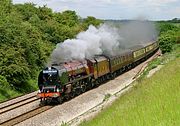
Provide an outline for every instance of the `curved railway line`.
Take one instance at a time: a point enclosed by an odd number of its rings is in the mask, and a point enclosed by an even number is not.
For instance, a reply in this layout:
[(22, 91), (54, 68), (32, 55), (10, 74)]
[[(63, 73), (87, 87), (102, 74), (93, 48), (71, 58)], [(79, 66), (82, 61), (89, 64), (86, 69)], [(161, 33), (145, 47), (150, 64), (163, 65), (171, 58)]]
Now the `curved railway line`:
[(39, 107), (27, 112), (13, 118), (11, 118), (1, 123), (0, 124), (2, 126), (10, 126), (15, 125), (23, 121), (33, 117), (37, 115), (50, 109), (54, 107), (52, 106), (41, 106), (43, 107)]
[(22, 95), (12, 98), (9, 99), (4, 101), (0, 102), (0, 109), (3, 109), (9, 106), (11, 106), (19, 103), (25, 101), (34, 97), (36, 97), (37, 92), (35, 91), (36, 92), (32, 92)]
[[(9, 117), (9, 118), (5, 120), (1, 120), (0, 118), (0, 126), (10, 126), (15, 125), (28, 119), (33, 117), (46, 111), (54, 107), (54, 105), (50, 105), (46, 106), (38, 106), (19, 115), (17, 115), (13, 117)], [(16, 110), (16, 109), (31, 103), (36, 101), (40, 99), (36, 98), (36, 94), (35, 91), (33, 96), (33, 94), (29, 95), (30, 93), (26, 96), (27, 97), (22, 96), (23, 98), (20, 97), (9, 100), (5, 102), (1, 102), (0, 105), (0, 115), (2, 115), (6, 113), (6, 112), (10, 112), (12, 110)], [(137, 77), (142, 71), (145, 67), (146, 65), (143, 65), (139, 71), (134, 77), (134, 78), (138, 78)], [(156, 58), (157, 57), (157, 53), (155, 53), (152, 57), (152, 58)], [(11, 104), (11, 100), (13, 101)], [(149, 62), (145, 63), (147, 64)], [(5, 103), (8, 102), (8, 104)]]
[(27, 97), (27, 98), (20, 101), (15, 102), (9, 105), (8, 104), (4, 106), (0, 107), (0, 114), (3, 114), (4, 113), (12, 110), (25, 105), (33, 102), (38, 100), (40, 99), (36, 98), (36, 94), (35, 96)]
[[(24, 106), (32, 103), (38, 101), (39, 103), (39, 98), (36, 97), (37, 92), (31, 92), (31, 93), (13, 98), (6, 101), (0, 102), (0, 116), (3, 116), (3, 114), (6, 114), (14, 110), (17, 111), (16, 109), (18, 109)], [(38, 106), (32, 109), (27, 111), (28, 112), (23, 112), (22, 114), (11, 117), (9, 117), (5, 119), (0, 119), (0, 126), (12, 126), (17, 124), (23, 121), (33, 117), (54, 107), (55, 106)], [(9, 116), (11, 116), (10, 114)]]
[[(3, 101), (0, 102), (0, 105), (10, 101), (16, 99), (17, 99), (26, 95), (28, 95), (36, 92), (33, 92), (35, 91), (24, 94), (20, 95), (16, 97), (11, 98), (7, 100)], [(1, 106), (0, 109), (2, 108)]]

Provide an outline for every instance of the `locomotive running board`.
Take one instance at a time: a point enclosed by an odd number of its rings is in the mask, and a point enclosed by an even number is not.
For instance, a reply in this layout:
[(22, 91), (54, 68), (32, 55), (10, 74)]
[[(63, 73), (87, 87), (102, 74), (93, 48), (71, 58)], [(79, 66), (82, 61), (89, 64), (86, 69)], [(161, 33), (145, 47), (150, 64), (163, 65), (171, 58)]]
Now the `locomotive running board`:
[(91, 74), (78, 78), (67, 83), (64, 85), (71, 84), (72, 84), (79, 81), (80, 80), (93, 76), (92, 72)]

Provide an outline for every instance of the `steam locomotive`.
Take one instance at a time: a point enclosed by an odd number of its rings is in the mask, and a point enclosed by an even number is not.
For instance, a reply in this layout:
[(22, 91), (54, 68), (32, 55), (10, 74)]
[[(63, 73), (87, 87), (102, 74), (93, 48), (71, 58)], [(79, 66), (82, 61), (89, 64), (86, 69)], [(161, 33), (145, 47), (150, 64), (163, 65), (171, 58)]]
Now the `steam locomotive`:
[(76, 96), (86, 91), (87, 90), (99, 85), (105, 81), (112, 79), (124, 72), (134, 67), (138, 64), (145, 60), (155, 53), (158, 50), (159, 46), (158, 42), (152, 42), (144, 46), (142, 45), (138, 45), (133, 47), (126, 51), (125, 51), (119, 55), (113, 56), (103, 55), (99, 55), (92, 58), (83, 60), (84, 61), (79, 61), (75, 60), (75, 61), (66, 62), (59, 64), (54, 64), (50, 67), (48, 67), (42, 70), (39, 75), (38, 80), (39, 91), (37, 95), (41, 100), (41, 102), (45, 103), (49, 102), (56, 101), (59, 103), (63, 103), (63, 100), (67, 100)]

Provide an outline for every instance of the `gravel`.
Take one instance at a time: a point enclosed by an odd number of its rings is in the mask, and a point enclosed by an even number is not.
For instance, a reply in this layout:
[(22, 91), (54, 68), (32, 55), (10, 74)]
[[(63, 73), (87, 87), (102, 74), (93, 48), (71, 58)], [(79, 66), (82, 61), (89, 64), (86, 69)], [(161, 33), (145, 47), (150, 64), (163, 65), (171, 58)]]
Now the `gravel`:
[(36, 97), (32, 97), (32, 98), (26, 100), (13, 105), (10, 105), (4, 108), (2, 108), (0, 109), (0, 113), (2, 113), (6, 111), (8, 111), (12, 109), (16, 108), (23, 105), (24, 104), (26, 104), (33, 101), (38, 100)]
[(13, 118), (27, 112), (36, 108), (39, 106), (39, 100), (35, 101), (31, 103), (17, 108), (9, 111), (0, 115), (0, 123), (1, 123), (11, 118)]
[(37, 94), (37, 91), (30, 93), (26, 95), (21, 96), (8, 101), (1, 103), (0, 104), (0, 108), (5, 107), (3, 106), (8, 106), (19, 101), (26, 99), (27, 97), (31, 97)]
[[(83, 120), (95, 115), (101, 108), (100, 106), (106, 106), (105, 102), (109, 104), (116, 99), (116, 97), (120, 95), (123, 92), (119, 92), (123, 89), (129, 85), (134, 81), (134, 77), (142, 68), (146, 63), (144, 62), (133, 69), (106, 83), (96, 88), (84, 93), (77, 97), (71, 100), (60, 105), (58, 105), (49, 110), (44, 112), (41, 114), (37, 115), (34, 117), (17, 124), (17, 126), (59, 126), (64, 122), (68, 122), (72, 124), (70, 125), (76, 125)], [(111, 96), (108, 100), (104, 102), (105, 96), (105, 95), (110, 94)], [(147, 62), (152, 59), (152, 58), (147, 61), (145, 62)], [(89, 112), (89, 111), (93, 111), (94, 112)]]

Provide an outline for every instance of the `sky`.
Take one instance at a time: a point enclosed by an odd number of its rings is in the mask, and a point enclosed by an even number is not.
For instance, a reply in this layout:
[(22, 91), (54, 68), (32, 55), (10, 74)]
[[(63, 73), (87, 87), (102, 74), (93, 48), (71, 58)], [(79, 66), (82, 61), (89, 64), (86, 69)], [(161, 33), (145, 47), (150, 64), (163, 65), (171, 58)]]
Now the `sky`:
[(57, 12), (61, 12), (67, 10), (74, 10), (80, 17), (84, 18), (88, 16), (93, 16), (100, 19), (113, 19), (117, 20), (128, 19), (139, 19), (139, 18), (151, 20), (167, 20), (175, 18), (180, 18), (180, 0), (12, 0), (14, 4), (24, 3), (28, 3), (30, 2), (36, 4), (37, 6), (41, 6), (46, 5), (54, 11)]

